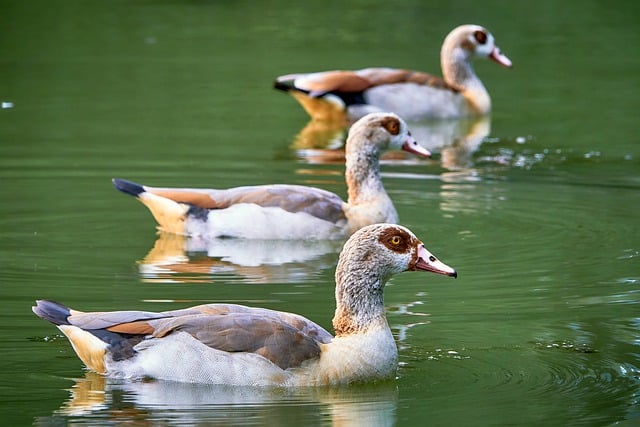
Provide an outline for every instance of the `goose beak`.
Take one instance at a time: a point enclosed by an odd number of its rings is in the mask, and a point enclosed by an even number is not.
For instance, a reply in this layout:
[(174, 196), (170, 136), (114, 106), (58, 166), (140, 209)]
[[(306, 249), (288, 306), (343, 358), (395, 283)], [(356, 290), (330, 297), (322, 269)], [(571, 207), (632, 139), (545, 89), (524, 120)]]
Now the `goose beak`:
[(505, 67), (510, 68), (512, 67), (512, 63), (510, 59), (505, 55), (501, 53), (500, 49), (496, 46), (489, 55), (488, 57), (499, 64)]
[(457, 278), (457, 274), (456, 270), (440, 261), (433, 255), (421, 244), (418, 248), (418, 259), (417, 261), (411, 270), (418, 271), (425, 271)]
[(402, 150), (409, 152), (420, 157), (424, 157), (428, 158), (431, 157), (431, 152), (418, 143), (410, 134), (406, 141), (402, 146)]

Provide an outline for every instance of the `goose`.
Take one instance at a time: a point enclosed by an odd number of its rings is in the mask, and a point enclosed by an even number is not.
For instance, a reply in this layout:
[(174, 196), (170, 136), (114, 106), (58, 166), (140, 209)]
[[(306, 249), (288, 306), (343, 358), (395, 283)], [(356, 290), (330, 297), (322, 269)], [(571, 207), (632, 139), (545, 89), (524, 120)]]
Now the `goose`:
[(398, 214), (381, 181), (379, 166), (380, 151), (389, 147), (398, 148), (422, 157), (430, 157), (430, 152), (417, 143), (403, 119), (393, 113), (372, 113), (357, 121), (350, 129), (346, 144), (346, 167), (345, 174), (348, 190), (348, 199), (345, 203), (338, 195), (321, 189), (307, 186), (279, 184), (213, 189), (155, 188), (120, 179), (112, 180), (118, 190), (136, 197), (148, 207), (159, 225), (160, 230), (172, 233), (209, 238), (226, 237), (281, 240), (292, 239), (304, 239), (327, 240), (344, 238), (365, 225), (382, 222), (398, 223)]
[(395, 378), (398, 359), (397, 347), (386, 319), (383, 295), (385, 283), (395, 274), (406, 271), (419, 271), (457, 277), (456, 271), (436, 258), (408, 228), (393, 224), (373, 224), (358, 230), (346, 242), (340, 254), (335, 273), (335, 291), (336, 307), (333, 322), (334, 336), (316, 323), (298, 314), (232, 304), (209, 304), (171, 311), (157, 312), (136, 311), (82, 312), (48, 300), (38, 300), (32, 310), (38, 316), (54, 324), (69, 340), (77, 355), (89, 369), (113, 378), (130, 379), (149, 378), (181, 382), (260, 386), (315, 386), (370, 382)]
[(513, 67), (511, 60), (500, 51), (492, 34), (484, 27), (477, 25), (461, 25), (454, 29), (446, 36), (441, 49), (441, 63), (443, 79), (426, 73), (402, 69), (377, 67), (358, 70), (339, 70), (307, 73), (289, 74), (277, 77), (273, 87), (292, 94), (312, 118), (323, 120), (354, 120), (367, 113), (374, 111), (393, 111), (407, 120), (420, 120), (428, 118), (455, 118), (488, 114), (491, 110), (491, 99), (485, 87), (474, 71), (470, 60), (476, 57), (488, 58), (507, 68)]

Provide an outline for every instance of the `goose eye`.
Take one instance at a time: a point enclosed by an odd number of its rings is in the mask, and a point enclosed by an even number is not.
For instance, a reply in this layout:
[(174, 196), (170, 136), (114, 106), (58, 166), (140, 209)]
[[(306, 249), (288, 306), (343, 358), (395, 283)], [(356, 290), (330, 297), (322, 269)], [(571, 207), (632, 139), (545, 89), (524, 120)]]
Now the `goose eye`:
[(479, 30), (474, 32), (474, 37), (479, 44), (485, 44), (487, 40), (487, 34), (483, 31), (482, 31)]
[(390, 117), (382, 123), (383, 127), (392, 135), (398, 135), (400, 131), (400, 123), (396, 118), (392, 117)]
[(400, 236), (394, 235), (396, 236), (392, 236), (389, 241), (392, 245), (396, 246), (400, 245), (400, 244), (402, 240)]
[(402, 254), (407, 254), (410, 250), (410, 246), (415, 243), (412, 239), (410, 235), (407, 234), (402, 230), (397, 229), (389, 227), (379, 236), (379, 242), (387, 248), (394, 252)]

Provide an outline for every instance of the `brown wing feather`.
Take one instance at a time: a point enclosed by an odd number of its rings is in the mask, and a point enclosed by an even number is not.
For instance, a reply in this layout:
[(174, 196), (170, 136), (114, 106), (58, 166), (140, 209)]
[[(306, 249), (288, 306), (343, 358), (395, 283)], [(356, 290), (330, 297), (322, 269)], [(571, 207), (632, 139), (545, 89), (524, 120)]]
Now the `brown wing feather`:
[(296, 85), (301, 89), (313, 92), (339, 92), (354, 93), (361, 92), (371, 87), (389, 84), (406, 83), (414, 83), (443, 89), (447, 89), (457, 91), (458, 89), (448, 83), (442, 78), (423, 72), (403, 69), (374, 67), (354, 71), (342, 70), (321, 72), (308, 75), (300, 75), (307, 78), (300, 82)]
[(145, 321), (141, 321), (135, 322), (121, 324), (114, 326), (106, 328), (106, 330), (117, 333), (121, 333), (133, 335), (148, 335), (153, 334), (154, 330), (150, 324)]
[(165, 314), (140, 311), (115, 311), (113, 312), (92, 312), (71, 314), (67, 320), (69, 324), (87, 330), (95, 330), (108, 329), (125, 324), (136, 323), (147, 320), (161, 318), (167, 316)]
[(320, 343), (300, 330), (283, 321), (278, 321), (270, 316), (264, 317), (258, 316), (253, 313), (230, 313), (221, 315), (191, 315), (157, 321), (155, 337), (160, 338), (174, 331), (186, 332), (208, 346), (222, 351), (233, 352), (244, 352), (260, 354), (283, 369), (298, 366), (306, 360), (318, 357), (320, 353)]
[(179, 203), (185, 203), (208, 209), (214, 209), (220, 207), (212, 197), (207, 193), (195, 190), (181, 189), (166, 189), (148, 188), (147, 191), (159, 196), (167, 198)]
[(372, 86), (376, 86), (388, 84), (405, 83), (414, 83), (443, 89), (456, 90), (456, 88), (448, 84), (444, 79), (425, 72), (401, 69), (385, 68), (371, 68), (358, 71), (359, 74), (370, 82)]
[[(206, 304), (179, 311), (177, 313), (190, 314), (194, 314), (198, 313), (205, 314), (230, 314), (241, 313), (263, 318), (274, 319), (278, 322), (282, 322), (286, 323), (305, 334), (310, 336), (322, 343), (330, 342), (333, 338), (331, 334), (323, 328), (314, 322), (300, 315), (292, 313), (273, 310), (262, 308), (250, 307), (234, 304)], [(163, 314), (169, 314), (175, 312), (166, 312)]]
[(368, 88), (372, 85), (370, 80), (365, 76), (360, 75), (358, 72), (350, 70), (334, 70), (329, 71), (301, 74), (291, 74), (277, 77), (276, 88), (287, 90), (298, 90), (307, 93), (312, 93), (314, 97), (318, 94), (333, 92), (360, 92)]
[(311, 91), (326, 92), (332, 91), (351, 92), (357, 92), (365, 90), (372, 85), (370, 81), (352, 71), (330, 71), (322, 74), (322, 78), (317, 80), (311, 79), (305, 88)]

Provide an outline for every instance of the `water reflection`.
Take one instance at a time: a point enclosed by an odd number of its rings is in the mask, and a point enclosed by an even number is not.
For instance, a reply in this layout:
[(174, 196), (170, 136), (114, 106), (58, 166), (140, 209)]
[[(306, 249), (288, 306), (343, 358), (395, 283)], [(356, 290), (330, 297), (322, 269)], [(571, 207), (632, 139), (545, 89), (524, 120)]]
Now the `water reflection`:
[(275, 388), (226, 386), (179, 383), (163, 381), (141, 381), (131, 382), (109, 379), (89, 371), (84, 378), (75, 379), (75, 384), (69, 389), (70, 396), (52, 416), (37, 419), (35, 425), (49, 425), (61, 418), (68, 422), (74, 423), (76, 417), (93, 425), (109, 425), (136, 422), (143, 423), (166, 419), (171, 424), (185, 424), (192, 425), (222, 422), (226, 425), (241, 422), (245, 424), (272, 425), (328, 425), (351, 426), (390, 426), (396, 424), (397, 388), (394, 382), (364, 386), (320, 388)]
[(462, 182), (453, 181), (461, 177), (443, 177), (443, 182), (440, 188), (440, 209), (445, 217), (451, 217), (451, 215), (459, 213), (488, 213), (500, 208), (500, 203), (504, 203), (507, 198), (507, 191), (504, 187), (497, 185), (491, 186), (477, 185), (468, 177)]
[(160, 232), (153, 248), (139, 263), (139, 270), (143, 280), (147, 282), (179, 282), (188, 283), (225, 281), (223, 282), (265, 283), (312, 280), (325, 269), (334, 268), (343, 243), (342, 241), (267, 240), (225, 239), (207, 239), (183, 236)]
[[(478, 149), (491, 130), (490, 116), (451, 120), (434, 120), (415, 122), (408, 122), (409, 128), (416, 139), (429, 150), (441, 154), (441, 163), (444, 168), (455, 171), (468, 168), (473, 165), (471, 157)], [(293, 148), (297, 150), (299, 156), (312, 163), (344, 163), (344, 153), (342, 149), (347, 136), (349, 124), (341, 121), (331, 121), (311, 120), (305, 126), (294, 138)], [(383, 160), (403, 159), (407, 158), (401, 153), (384, 153)]]

